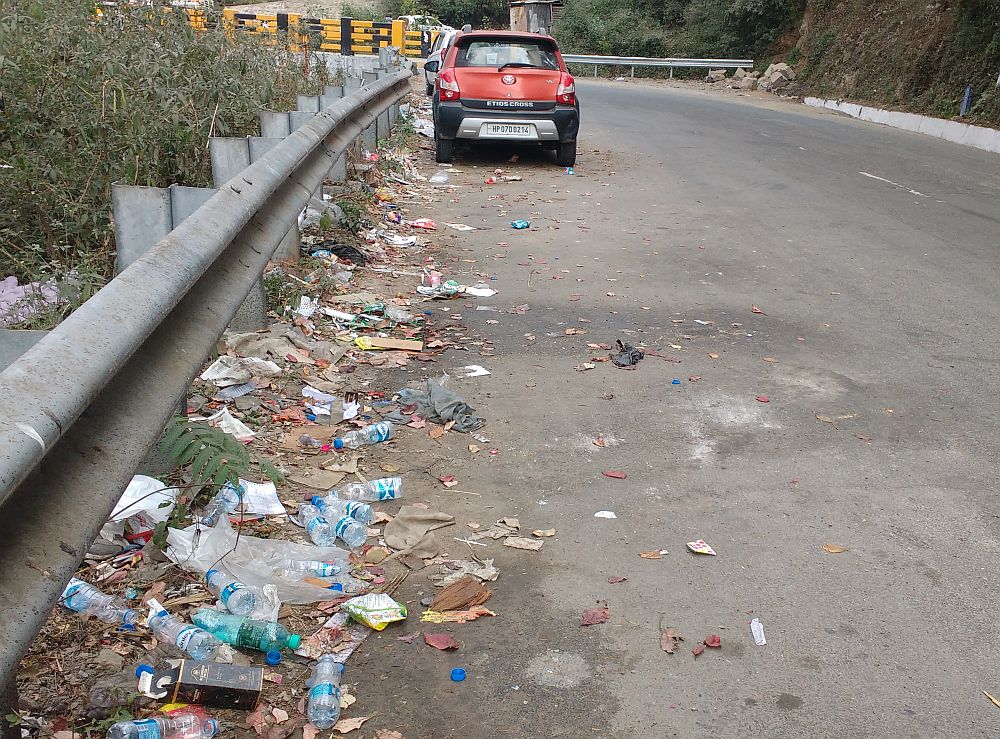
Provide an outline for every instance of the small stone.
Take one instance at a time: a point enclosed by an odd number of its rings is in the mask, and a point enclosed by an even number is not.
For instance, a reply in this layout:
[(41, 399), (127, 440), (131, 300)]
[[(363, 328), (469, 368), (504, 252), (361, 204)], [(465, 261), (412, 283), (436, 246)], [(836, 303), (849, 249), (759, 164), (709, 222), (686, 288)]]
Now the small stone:
[(123, 669), (124, 663), (124, 657), (111, 650), (103, 647), (99, 652), (95, 660), (95, 665), (102, 668), (106, 672), (119, 672)]

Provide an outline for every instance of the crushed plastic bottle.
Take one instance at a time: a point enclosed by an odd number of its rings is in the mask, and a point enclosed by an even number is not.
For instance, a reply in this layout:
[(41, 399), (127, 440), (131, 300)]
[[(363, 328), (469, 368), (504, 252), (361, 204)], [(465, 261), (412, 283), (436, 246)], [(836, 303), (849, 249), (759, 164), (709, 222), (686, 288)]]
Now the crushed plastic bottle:
[(335, 490), (330, 490), (326, 496), (313, 496), (311, 503), (318, 508), (323, 516), (330, 518), (348, 516), (366, 525), (370, 525), (374, 520), (374, 509), (365, 503), (352, 500), (347, 500), (340, 498)]
[(447, 184), (449, 180), (449, 173), (446, 171), (438, 171), (428, 179), (429, 183), (437, 185), (442, 184)]
[(216, 525), (222, 516), (227, 516), (238, 509), (242, 500), (242, 491), (231, 483), (227, 482), (216, 494), (204, 509), (201, 518), (197, 521), (202, 525), (212, 527)]
[(344, 500), (363, 501), (378, 501), (393, 500), (402, 497), (402, 477), (391, 477), (372, 480), (366, 483), (356, 482), (347, 484), (342, 491), (336, 491), (336, 496)]
[(407, 323), (415, 320), (415, 316), (410, 312), (398, 307), (389, 305), (385, 308), (384, 313), (385, 317), (391, 321), (398, 323)]
[(150, 608), (148, 623), (150, 629), (158, 640), (173, 644), (197, 661), (206, 661), (213, 660), (221, 644), (217, 638), (199, 627), (188, 624), (169, 614), (158, 601), (152, 599), (148, 601)]
[(217, 569), (209, 569), (205, 575), (205, 580), (210, 591), (219, 598), (225, 607), (233, 614), (243, 616), (249, 615), (254, 610), (257, 600), (254, 590), (236, 579)]
[(309, 689), (307, 711), (307, 715), (311, 724), (321, 730), (329, 729), (337, 723), (340, 713), (340, 699), (341, 695), (340, 682), (344, 669), (343, 665), (335, 661), (335, 654), (325, 654), (320, 657), (311, 677), (306, 684)]
[(299, 519), (313, 543), (318, 546), (329, 547), (335, 546), (337, 536), (336, 532), (331, 524), (321, 513), (319, 508), (311, 504), (305, 504), (299, 507)]
[(340, 450), (345, 448), (356, 449), (364, 445), (373, 445), (394, 438), (395, 428), (391, 422), (383, 421), (348, 433), (343, 437), (334, 440), (334, 448)]
[(192, 621), (221, 641), (235, 646), (256, 649), (263, 652), (287, 648), (294, 650), (298, 648), (301, 641), (301, 636), (290, 632), (278, 622), (256, 620), (224, 613), (208, 608), (199, 608), (192, 616)]
[(64, 590), (60, 600), (61, 604), (74, 611), (91, 615), (108, 624), (118, 624), (129, 629), (134, 628), (139, 618), (139, 613), (114, 596), (108, 595), (86, 582), (76, 578), (72, 578)]
[(337, 563), (331, 562), (312, 560), (293, 560), (288, 559), (279, 561), (274, 565), (277, 572), (292, 574), (308, 574), (316, 577), (325, 578), (336, 576), (343, 571), (343, 567)]
[(157, 716), (145, 719), (115, 723), (109, 728), (106, 735), (107, 739), (207, 739), (217, 733), (219, 724), (212, 718), (203, 718), (194, 712), (180, 712), (165, 716)]

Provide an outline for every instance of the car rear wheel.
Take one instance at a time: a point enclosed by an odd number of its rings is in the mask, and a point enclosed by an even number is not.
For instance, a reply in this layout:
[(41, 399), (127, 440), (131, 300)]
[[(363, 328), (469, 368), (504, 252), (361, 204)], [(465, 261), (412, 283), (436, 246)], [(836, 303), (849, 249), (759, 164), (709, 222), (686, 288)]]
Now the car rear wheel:
[(431, 83), (426, 83), (426, 88), (425, 88), (427, 97), (428, 96), (432, 96), (434, 92), (434, 85), (430, 84)]
[(436, 144), (435, 157), (437, 163), (451, 163), (453, 156), (453, 141), (448, 139), (444, 139), (436, 135), (435, 140)]
[(577, 143), (575, 140), (570, 142), (560, 142), (556, 151), (556, 161), (559, 166), (566, 167), (570, 167), (575, 165), (577, 149)]

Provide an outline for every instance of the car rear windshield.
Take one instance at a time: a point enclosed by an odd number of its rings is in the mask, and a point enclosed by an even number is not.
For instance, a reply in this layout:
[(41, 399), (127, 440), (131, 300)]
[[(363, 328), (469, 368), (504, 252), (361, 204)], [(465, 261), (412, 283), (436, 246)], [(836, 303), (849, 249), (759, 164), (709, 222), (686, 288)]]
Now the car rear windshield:
[(455, 67), (491, 67), (498, 68), (507, 67), (538, 68), (555, 70), (559, 68), (555, 46), (552, 42), (542, 39), (472, 39), (460, 44), (458, 49), (455, 63)]

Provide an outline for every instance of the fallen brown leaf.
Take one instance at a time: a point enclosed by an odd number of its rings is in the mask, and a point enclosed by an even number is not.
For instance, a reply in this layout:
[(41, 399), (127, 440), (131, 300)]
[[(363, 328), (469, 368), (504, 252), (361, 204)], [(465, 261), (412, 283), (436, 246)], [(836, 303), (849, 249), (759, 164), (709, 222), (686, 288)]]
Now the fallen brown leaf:
[(708, 353), (708, 357), (712, 359), (717, 359), (721, 356), (717, 353)]
[(628, 476), (626, 472), (619, 470), (602, 470), (602, 475), (609, 478), (626, 480)]
[(598, 447), (603, 448), (605, 447), (605, 441), (603, 437), (598, 437), (592, 441), (593, 444)]
[(584, 611), (581, 617), (580, 626), (590, 626), (605, 623), (610, 619), (610, 610), (605, 606), (600, 608), (594, 608)]
[(705, 648), (704, 644), (700, 643), (692, 649), (692, 653), (695, 658), (704, 652)]
[(556, 533), (556, 529), (547, 529), (543, 530), (537, 529), (531, 532), (533, 536), (540, 537), (553, 537)]
[(827, 543), (823, 545), (822, 550), (827, 553), (836, 554), (843, 553), (849, 550), (845, 547), (840, 545), (832, 544)]
[(652, 560), (657, 559), (661, 559), (663, 558), (659, 551), (655, 550), (656, 551), (648, 551), (640, 552), (640, 557), (644, 559), (648, 559)]
[(674, 654), (675, 650), (684, 639), (680, 632), (672, 628), (668, 628), (661, 633), (660, 645), (662, 650), (669, 654)]
[(756, 305), (752, 305), (751, 307), (751, 311), (756, 314), (766, 315), (766, 313), (760, 308)]
[(455, 650), (459, 649), (460, 645), (451, 635), (444, 633), (429, 634), (425, 633), (424, 638), (425, 644), (442, 651), (449, 650)]
[(358, 729), (367, 721), (372, 717), (371, 716), (363, 717), (345, 718), (341, 719), (334, 725), (333, 730), (342, 734), (345, 734)]
[(613, 576), (608, 578), (608, 584), (618, 584), (624, 582), (628, 580), (628, 578), (624, 576)]
[(717, 648), (721, 647), (721, 636), (713, 634), (707, 637), (703, 642), (706, 647)]
[(763, 357), (763, 361), (765, 362), (772, 363), (779, 363), (778, 359), (774, 357)]
[(435, 426), (429, 430), (428, 435), (431, 439), (439, 439), (446, 433), (446, 429), (442, 426)]

